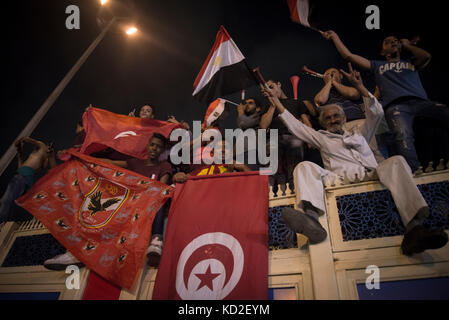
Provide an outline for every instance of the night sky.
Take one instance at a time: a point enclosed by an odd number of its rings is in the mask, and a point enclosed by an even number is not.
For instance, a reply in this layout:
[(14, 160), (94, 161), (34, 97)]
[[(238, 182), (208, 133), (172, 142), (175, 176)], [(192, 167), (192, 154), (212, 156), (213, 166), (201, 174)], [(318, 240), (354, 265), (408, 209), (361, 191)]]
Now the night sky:
[[(117, 32), (109, 32), (67, 87), (31, 136), (44, 141), (53, 141), (57, 150), (70, 147), (75, 137), (75, 128), (88, 104), (124, 114), (147, 103), (155, 106), (157, 119), (166, 120), (171, 113), (179, 120), (202, 120), (207, 107), (192, 99), (193, 82), (210, 50), (220, 25), (224, 25), (252, 67), (259, 66), (265, 78), (279, 78), (287, 95), (293, 96), (289, 76), (300, 75), (299, 99), (312, 100), (323, 84), (322, 80), (299, 74), (303, 64), (321, 73), (331, 66), (346, 68), (345, 62), (340, 57), (331, 42), (325, 40), (319, 33), (291, 22), (286, 0), (259, 1), (231, 0), (137, 0), (125, 2), (115, 11), (136, 18), (139, 33), (131, 38)], [(2, 10), (3, 52), (2, 102), (1, 114), (2, 128), (1, 153), (3, 154), (60, 81), (100, 32), (96, 17), (100, 6), (97, 0), (30, 0), (9, 2), (7, 9)], [(418, 45), (432, 53), (432, 62), (421, 73), (421, 79), (430, 99), (445, 103), (449, 103), (447, 54), (446, 48), (447, 14), (442, 1), (417, 2), (401, 1), (316, 1), (314, 16), (321, 30), (335, 30), (350, 50), (367, 58), (379, 58), (382, 39), (389, 34), (408, 39), (418, 35), (423, 39)], [(381, 30), (367, 30), (365, 26), (366, 15), (365, 8), (372, 3), (380, 7)], [(80, 30), (67, 30), (64, 24), (68, 15), (64, 11), (68, 5), (76, 5), (80, 8), (81, 26)], [(15, 159), (0, 180), (1, 193), (18, 165)], [(233, 110), (223, 126), (235, 129), (237, 111)], [(373, 77), (366, 73), (361, 73), (369, 90), (374, 90)], [(226, 97), (238, 103), (240, 93)], [(258, 92), (255, 87), (247, 91), (247, 97)]]

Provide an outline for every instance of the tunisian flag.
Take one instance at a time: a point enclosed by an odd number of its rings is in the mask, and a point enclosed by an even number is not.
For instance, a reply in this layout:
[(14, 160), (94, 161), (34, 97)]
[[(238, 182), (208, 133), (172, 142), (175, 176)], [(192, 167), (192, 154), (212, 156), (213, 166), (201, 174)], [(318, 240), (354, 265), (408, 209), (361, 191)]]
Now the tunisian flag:
[(74, 151), (68, 150), (73, 158), (53, 169), (36, 183), (30, 191), (15, 202), (34, 215), (66, 249), (93, 271), (114, 284), (127, 289), (131, 288), (144, 262), (146, 250), (150, 239), (152, 223), (156, 213), (171, 195), (173, 188), (162, 183)]
[(175, 124), (168, 122), (150, 119), (144, 119), (117, 114), (112, 112), (97, 108), (89, 108), (83, 115), (83, 125), (86, 133), (86, 137), (82, 146), (80, 152), (86, 154), (91, 154), (102, 150), (109, 147), (121, 153), (126, 154), (139, 159), (145, 159), (148, 157), (146, 149), (149, 139), (155, 132), (159, 133), (168, 138), (172, 130), (176, 128), (181, 128), (180, 124)]
[(247, 88), (255, 83), (253, 76), (248, 67), (245, 58), (224, 27), (222, 25), (217, 34), (214, 45), (195, 80), (193, 87), (194, 89), (193, 96), (201, 102), (210, 103), (217, 97), (232, 93)]
[(190, 177), (185, 184), (177, 184), (170, 211), (165, 244), (156, 280), (153, 299), (206, 299), (210, 300), (221, 299), (239, 300), (268, 299), (268, 177), (255, 172), (248, 173), (228, 173), (212, 176)]

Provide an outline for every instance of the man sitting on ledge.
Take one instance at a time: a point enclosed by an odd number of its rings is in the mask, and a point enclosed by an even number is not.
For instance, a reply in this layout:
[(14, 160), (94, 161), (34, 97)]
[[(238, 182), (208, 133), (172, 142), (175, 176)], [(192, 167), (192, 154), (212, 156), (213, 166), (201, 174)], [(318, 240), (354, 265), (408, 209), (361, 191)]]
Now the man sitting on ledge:
[(297, 165), (294, 172), (296, 198), (300, 209), (285, 208), (283, 212), (283, 218), (286, 224), (295, 232), (304, 234), (308, 237), (311, 244), (318, 243), (324, 240), (327, 234), (318, 221), (318, 215), (322, 215), (325, 211), (324, 195), (322, 179), (343, 179), (345, 173), (352, 180), (357, 175), (359, 179), (363, 179), (366, 174), (371, 174), (376, 170), (380, 181), (391, 193), (403, 223), (407, 227), (401, 246), (404, 255), (411, 255), (429, 249), (435, 249), (443, 247), (448, 242), (448, 235), (442, 230), (430, 230), (422, 225), (424, 219), (430, 214), (428, 205), (415, 184), (410, 167), (402, 156), (394, 156), (384, 161), (378, 165), (368, 144), (376, 130), (383, 113), (382, 107), (377, 100), (364, 86), (359, 72), (353, 70), (349, 63), (349, 74), (341, 70), (351, 83), (360, 93), (365, 104), (366, 122), (361, 126), (357, 128), (358, 132), (343, 131), (343, 126), (346, 121), (344, 111), (337, 105), (321, 106), (320, 123), (326, 130), (317, 131), (306, 126), (288, 112), (276, 96), (268, 89), (263, 90), (264, 95), (271, 98), (279, 113), (279, 117), (293, 135), (320, 150), (325, 169), (306, 161)]

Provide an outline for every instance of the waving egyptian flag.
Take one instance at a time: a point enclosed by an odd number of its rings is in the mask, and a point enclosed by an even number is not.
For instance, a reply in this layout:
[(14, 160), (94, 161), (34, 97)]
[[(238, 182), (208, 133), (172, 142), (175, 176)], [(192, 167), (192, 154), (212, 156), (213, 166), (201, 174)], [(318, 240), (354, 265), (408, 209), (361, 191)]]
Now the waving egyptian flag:
[(209, 103), (218, 97), (244, 89), (254, 84), (253, 76), (248, 67), (245, 58), (224, 27), (222, 25), (217, 34), (215, 42), (212, 49), (195, 80), (193, 87), (194, 89), (193, 96), (201, 102)]
[(171, 206), (162, 256), (156, 280), (153, 299), (170, 299), (213, 300), (218, 299), (241, 300), (268, 299), (268, 184), (267, 177), (255, 172), (227, 173), (216, 175), (203, 175), (189, 178), (186, 183), (177, 185)]
[(315, 12), (316, 6), (314, 1), (308, 0), (287, 0), (287, 4), (288, 4), (291, 16), (292, 21), (314, 30), (319, 31), (317, 28), (318, 26)]
[(118, 114), (105, 110), (97, 108), (89, 108), (83, 115), (83, 125), (86, 132), (86, 137), (82, 146), (80, 152), (86, 154), (91, 154), (102, 150), (108, 147), (126, 155), (141, 159), (145, 159), (148, 157), (146, 149), (149, 139), (155, 132), (159, 133), (168, 138), (172, 130), (176, 128), (181, 128), (180, 125), (158, 120), (137, 118)]

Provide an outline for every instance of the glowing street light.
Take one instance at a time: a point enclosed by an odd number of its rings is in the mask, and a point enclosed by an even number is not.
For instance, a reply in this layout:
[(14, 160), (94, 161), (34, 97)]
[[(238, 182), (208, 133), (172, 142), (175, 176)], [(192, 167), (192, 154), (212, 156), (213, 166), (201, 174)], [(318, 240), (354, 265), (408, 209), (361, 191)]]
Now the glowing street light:
[[(31, 135), (31, 134), (62, 92), (90, 55), (105, 36), (108, 31), (112, 28), (114, 24), (119, 23), (120, 18), (113, 17), (107, 23), (107, 25), (103, 27), (101, 32), (62, 80), (33, 116), (29, 122), (17, 137), (15, 141), (22, 137)], [(14, 142), (13, 142), (0, 160), (0, 176), (4, 172), (16, 155), (16, 150)], [(125, 31), (127, 35), (132, 36), (139, 30), (135, 27), (130, 27)], [(109, 0), (101, 0), (102, 7)], [(119, 28), (122, 33), (123, 29)]]
[(105, 5), (108, 1), (109, 0), (100, 0), (101, 5)]
[(126, 32), (127, 35), (133, 35), (139, 30), (135, 27), (131, 27), (127, 29)]

